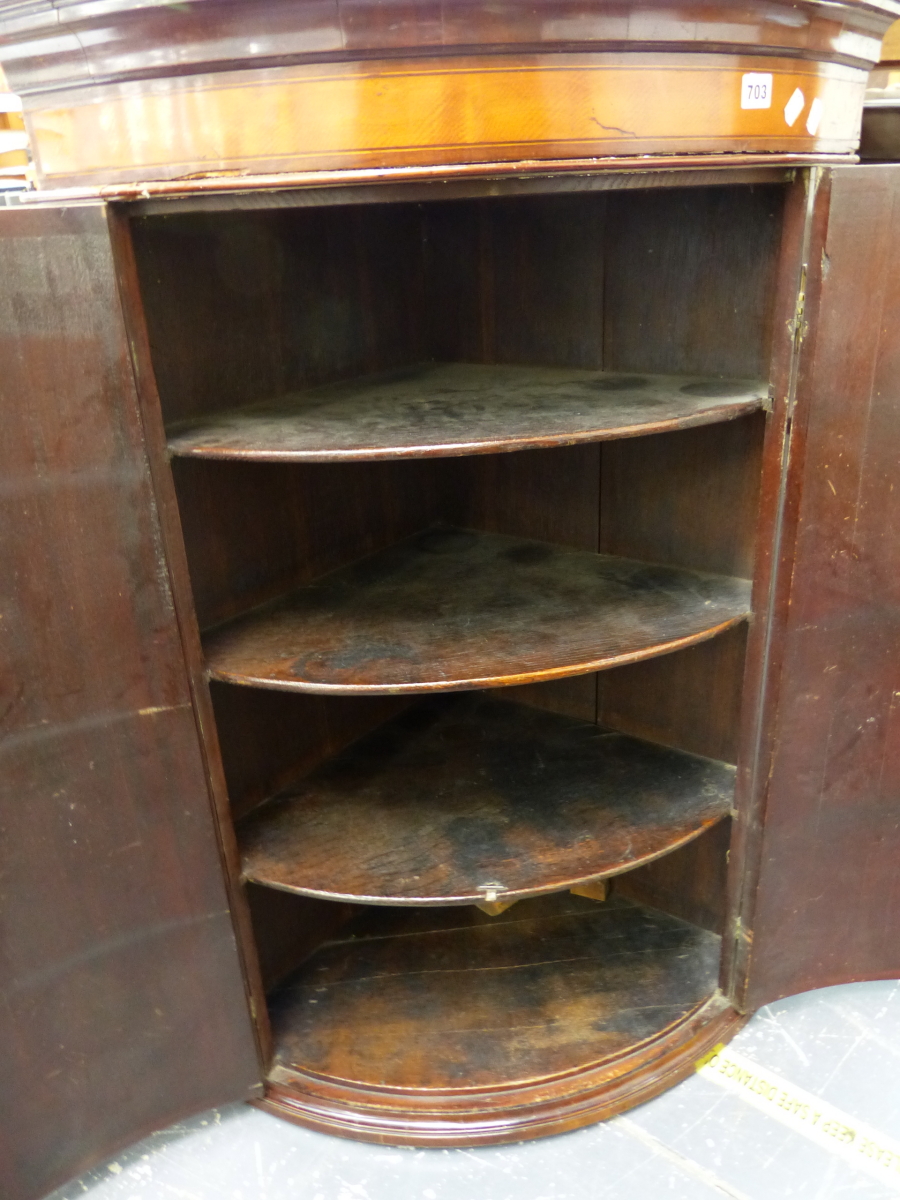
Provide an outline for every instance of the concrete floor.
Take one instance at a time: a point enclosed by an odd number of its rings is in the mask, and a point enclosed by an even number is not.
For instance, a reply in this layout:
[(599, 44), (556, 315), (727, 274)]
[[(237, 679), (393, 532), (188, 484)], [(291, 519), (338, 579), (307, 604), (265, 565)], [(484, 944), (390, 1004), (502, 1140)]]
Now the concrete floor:
[[(748, 1090), (725, 1091), (722, 1072), (709, 1069), (645, 1105), (604, 1124), (536, 1142), (475, 1150), (408, 1150), (353, 1143), (310, 1132), (240, 1104), (212, 1111), (158, 1133), (52, 1194), (54, 1200), (195, 1200), (602, 1200), (622, 1197), (637, 1200), (779, 1200), (801, 1196), (805, 1200), (895, 1200), (900, 1192), (900, 980), (839, 986), (793, 997), (760, 1010), (727, 1049), (782, 1083), (781, 1097), (799, 1088), (839, 1110), (816, 1141), (809, 1123)], [(864, 1132), (879, 1149), (875, 1159), (860, 1152)]]

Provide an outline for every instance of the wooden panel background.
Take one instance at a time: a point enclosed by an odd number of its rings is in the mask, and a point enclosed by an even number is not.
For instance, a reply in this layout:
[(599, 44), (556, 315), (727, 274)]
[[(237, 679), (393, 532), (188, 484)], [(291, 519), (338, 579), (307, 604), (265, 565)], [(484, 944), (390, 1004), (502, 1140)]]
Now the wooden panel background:
[(126, 335), (121, 316), (103, 207), (0, 212), (0, 401), (3, 416), (0, 557), (4, 565), (0, 633), (2, 734), (0, 784), (0, 986), (2, 990), (0, 1175), (7, 1200), (35, 1198), (141, 1135), (191, 1112), (246, 1095), (259, 1081), (259, 1067), (179, 635), (160, 540)]
[(895, 266), (900, 248), (900, 167), (870, 167), (826, 171), (816, 202), (816, 222), (825, 242), (813, 246), (793, 437), (789, 501), (797, 516), (790, 580), (778, 655), (777, 707), (768, 730), (768, 750), (761, 777), (768, 780), (755, 911), (751, 916), (752, 942), (743, 1000), (750, 1009), (786, 994), (841, 981), (900, 976), (900, 652), (900, 281)]

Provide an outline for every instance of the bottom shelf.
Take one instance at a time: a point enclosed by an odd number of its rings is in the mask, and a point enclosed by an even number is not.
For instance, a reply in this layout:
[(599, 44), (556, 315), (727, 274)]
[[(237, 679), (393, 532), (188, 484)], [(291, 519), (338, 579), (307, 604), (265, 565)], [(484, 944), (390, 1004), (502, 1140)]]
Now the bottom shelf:
[(346, 927), (342, 938), (325, 944), (272, 995), (270, 1005), (276, 1054), (264, 1106), (309, 1125), (358, 1138), (399, 1143), (445, 1145), (518, 1140), (589, 1123), (648, 1098), (690, 1071), (696, 1058), (739, 1027), (740, 1019), (716, 991), (721, 940), (714, 934), (667, 915), (616, 897), (603, 904), (565, 893), (524, 901), (499, 918), (487, 918), (476, 909), (368, 910)]

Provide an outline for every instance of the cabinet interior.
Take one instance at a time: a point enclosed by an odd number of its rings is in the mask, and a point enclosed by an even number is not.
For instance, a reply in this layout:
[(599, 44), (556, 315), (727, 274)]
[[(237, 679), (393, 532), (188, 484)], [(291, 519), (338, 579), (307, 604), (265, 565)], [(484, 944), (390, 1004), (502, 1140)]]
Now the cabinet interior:
[[(518, 366), (707, 380), (711, 398), (724, 380), (752, 381), (767, 391), (772, 306), (783, 191), (777, 185), (658, 189), (348, 205), (145, 216), (131, 222), (162, 417), (172, 434), (220, 413), (325, 385), (433, 363)], [(371, 1086), (455, 1089), (508, 1084), (614, 1056), (681, 1019), (713, 991), (728, 905), (725, 871), (732, 801), (723, 790), (716, 812), (658, 827), (652, 855), (631, 869), (621, 853), (605, 887), (538, 887), (504, 911), (503, 894), (485, 889), (482, 908), (438, 897), (374, 905), (334, 885), (332, 898), (289, 890), (284, 876), (245, 885), (275, 1032), (273, 1078), (289, 1088), (294, 1067)], [(265, 461), (171, 455), (196, 619), (205, 641), (298, 588), (436, 527), (496, 534), (735, 580), (752, 580), (766, 403), (742, 415), (664, 432), (520, 450), (350, 461)], [(272, 797), (300, 786), (299, 806), (311, 807), (308, 779), (332, 780), (315, 802), (327, 806), (337, 757), (379, 738), (388, 765), (407, 731), (454, 713), (464, 698), (416, 693), (324, 694), (210, 679), (216, 730), (237, 837), (267, 821)], [(732, 767), (737, 763), (747, 622), (736, 618), (710, 636), (622, 665), (478, 692), (485, 702), (520, 704), (562, 722), (560, 737), (587, 725), (628, 737), (604, 744), (664, 748)], [(350, 827), (317, 860), (320, 877), (371, 839), (357, 802)], [(428, 869), (471, 856), (474, 814), (464, 836), (442, 826)], [(414, 824), (391, 844), (410, 872), (426, 858)], [(540, 818), (531, 814), (520, 853), (541, 874)], [(343, 773), (364, 791), (372, 759), (358, 756)], [(562, 836), (588, 836), (547, 822), (546, 858)], [(489, 970), (475, 983), (476, 967), (519, 966), (518, 984)], [(669, 784), (654, 782), (632, 805), (637, 810)], [(402, 1054), (393, 1039), (401, 1021), (409, 1024)], [(502, 818), (514, 844), (515, 805)], [(490, 860), (491, 826), (477, 870)], [(398, 796), (397, 771), (384, 786)]]

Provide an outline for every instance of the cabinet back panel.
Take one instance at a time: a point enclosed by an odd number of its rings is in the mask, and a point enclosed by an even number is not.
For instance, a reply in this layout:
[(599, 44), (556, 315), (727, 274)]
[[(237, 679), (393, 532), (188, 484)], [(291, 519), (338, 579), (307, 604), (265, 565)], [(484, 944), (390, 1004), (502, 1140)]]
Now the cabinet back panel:
[(440, 478), (427, 461), (297, 465), (218, 462), (185, 459), (172, 462), (197, 614), (201, 628), (209, 627), (316, 577), (414, 533), (440, 518)]
[(747, 627), (744, 623), (696, 646), (662, 657), (599, 673), (598, 720), (600, 724), (655, 742), (734, 764), (737, 760), (738, 727), (746, 647)]
[(748, 418), (678, 432), (606, 443), (602, 445), (600, 549), (604, 552), (746, 578), (752, 578), (765, 415), (755, 414)]
[[(740, 420), (669, 434), (605, 444), (602, 449), (600, 549), (604, 552), (742, 577), (752, 577), (763, 436), (766, 421), (762, 413)], [(599, 684), (599, 722), (689, 751), (735, 763), (747, 629), (742, 626), (701, 645), (679, 653), (603, 674)]]
[[(600, 547), (602, 551), (745, 577), (752, 577), (765, 415), (758, 414), (748, 418), (676, 433), (604, 444), (602, 448)], [(736, 763), (748, 627), (743, 625), (690, 649), (598, 675), (598, 723), (670, 746)], [(726, 859), (731, 823), (724, 823), (679, 851), (624, 877), (618, 885), (620, 893), (718, 932), (723, 928), (726, 899)]]
[(546, 196), (433, 205), (426, 206), (426, 284), (429, 356), (437, 360), (601, 368), (603, 348), (603, 256), (605, 196)]
[(727, 915), (727, 856), (731, 838), (731, 819), (727, 817), (688, 844), (644, 866), (616, 878), (614, 882), (615, 894), (661, 910), (712, 932), (724, 935)]
[(275, 396), (304, 387), (417, 362), (424, 359), (421, 216), (415, 205), (324, 208), (295, 213), (227, 213), (211, 218), (203, 214), (139, 219), (132, 224), (155, 372), (166, 423)]
[(776, 264), (784, 193), (778, 186), (688, 189), (663, 192), (647, 191), (610, 196), (607, 226), (604, 348), (604, 367), (610, 370), (714, 375), (754, 379), (767, 379)]
[[(462, 526), (516, 536), (529, 537), (596, 552), (599, 539), (600, 446), (588, 445), (447, 460), (448, 477), (446, 519)], [(513, 700), (592, 721), (596, 719), (597, 674), (514, 688), (503, 693)]]
[(246, 891), (265, 990), (269, 991), (300, 965), (325, 942), (334, 936), (342, 926), (361, 911), (358, 906), (315, 899), (248, 883)]
[(233, 816), (237, 819), (296, 779), (399, 712), (413, 701), (410, 697), (397, 696), (354, 697), (295, 694), (256, 688), (248, 688), (212, 681), (210, 688)]

